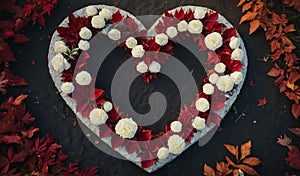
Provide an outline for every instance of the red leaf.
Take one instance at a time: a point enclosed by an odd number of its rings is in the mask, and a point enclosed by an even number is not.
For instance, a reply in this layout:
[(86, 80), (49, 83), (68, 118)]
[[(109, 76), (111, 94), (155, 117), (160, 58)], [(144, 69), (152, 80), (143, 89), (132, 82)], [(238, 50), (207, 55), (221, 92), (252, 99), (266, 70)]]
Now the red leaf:
[(29, 41), (29, 37), (28, 39), (24, 34), (17, 34), (13, 36), (15, 37), (14, 38), (13, 42), (18, 43), (24, 43)]
[(23, 101), (24, 100), (29, 96), (27, 95), (21, 95), (19, 96), (14, 100), (13, 105), (17, 105), (16, 106), (20, 105)]
[(254, 87), (255, 87), (255, 83), (252, 79), (251, 81), (250, 79), (249, 86)]
[(288, 163), (290, 167), (297, 169), (300, 169), (300, 153), (298, 149), (299, 148), (293, 147), (288, 153), (288, 157), (284, 159), (288, 162)]
[(266, 104), (267, 103), (267, 99), (265, 98), (261, 99), (259, 99), (258, 102), (258, 106), (262, 106)]
[(148, 160), (140, 162), (142, 163), (142, 168), (144, 169), (149, 167), (152, 166), (155, 161), (153, 158), (152, 160)]
[(119, 12), (121, 11), (118, 11), (112, 15), (111, 23), (114, 24), (121, 21), (123, 18), (121, 13)]
[(300, 116), (300, 105), (295, 103), (295, 104), (292, 105), (292, 113), (293, 115), (297, 120)]
[(5, 135), (0, 138), (0, 143), (13, 144), (11, 143), (21, 144), (22, 146), (23, 141), (22, 143), (22, 138), (17, 134), (14, 134), (10, 135)]
[(9, 62), (16, 61), (14, 55), (10, 49), (9, 45), (4, 41), (2, 41), (4, 40), (0, 41), (0, 64), (2, 64), (4, 62)]

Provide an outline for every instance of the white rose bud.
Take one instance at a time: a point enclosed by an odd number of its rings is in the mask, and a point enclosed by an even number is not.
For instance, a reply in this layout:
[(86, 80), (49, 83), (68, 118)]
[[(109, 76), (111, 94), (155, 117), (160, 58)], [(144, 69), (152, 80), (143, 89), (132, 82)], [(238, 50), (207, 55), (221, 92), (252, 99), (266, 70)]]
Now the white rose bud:
[(162, 147), (158, 150), (157, 155), (157, 156), (159, 160), (163, 160), (167, 158), (169, 155), (169, 149), (165, 147)]
[(224, 75), (226, 76), (220, 76), (216, 84), (216, 85), (220, 91), (227, 92), (232, 90), (234, 86), (234, 82), (232, 77), (228, 75)]
[(171, 26), (167, 28), (166, 33), (170, 38), (172, 38), (176, 37), (178, 33), (176, 28), (172, 26)]
[(201, 112), (207, 112), (205, 111), (209, 110), (210, 106), (209, 101), (207, 99), (203, 98), (199, 98), (196, 102), (195, 105), (197, 110)]
[(138, 65), (137, 63), (136, 70), (141, 73), (146, 73), (148, 71), (148, 67), (146, 63), (144, 61), (140, 62)]
[(72, 82), (64, 82), (63, 84), (62, 82), (61, 88), (62, 92), (66, 94), (69, 94), (73, 92), (74, 90), (74, 86)]
[(244, 56), (244, 53), (242, 49), (238, 48), (234, 50), (231, 55), (232, 60), (242, 60)]
[(208, 83), (207, 83), (203, 85), (203, 92), (207, 95), (212, 95), (214, 92), (214, 86), (212, 84)]
[(210, 83), (215, 84), (216, 84), (217, 81), (219, 77), (216, 73), (214, 73), (210, 75), (209, 78)]
[(188, 29), (191, 34), (199, 34), (201, 33), (203, 29), (203, 25), (201, 21), (197, 20), (193, 20), (191, 21), (190, 21), (188, 25)]
[(167, 143), (169, 150), (170, 153), (175, 154), (181, 154), (183, 151), (185, 147), (185, 142), (183, 138), (177, 135), (174, 135), (170, 136)]
[(136, 58), (142, 58), (144, 55), (145, 51), (142, 45), (138, 45), (134, 47), (131, 52), (132, 56)]
[(84, 27), (80, 29), (79, 36), (83, 39), (88, 40), (92, 37), (92, 33), (91, 30), (90, 30), (86, 27)]
[(79, 49), (84, 50), (82, 51), (87, 51), (90, 47), (90, 46), (89, 42), (84, 40), (80, 40), (78, 44)]
[(224, 73), (226, 69), (226, 65), (224, 63), (220, 62), (221, 63), (217, 63), (214, 68), (214, 70), (218, 73)]
[(108, 20), (112, 18), (112, 12), (109, 10), (105, 8), (103, 9), (99, 12), (99, 15), (103, 17), (104, 19)]
[(229, 45), (231, 49), (235, 49), (239, 47), (240, 45), (240, 39), (236, 37), (232, 37), (231, 36)]
[(184, 20), (180, 21), (177, 25), (177, 28), (179, 32), (184, 32), (188, 30), (188, 23)]
[(62, 54), (59, 53), (57, 54), (52, 58), (51, 63), (52, 66), (54, 70), (60, 73), (65, 70), (65, 59)]
[(213, 51), (214, 51), (219, 48), (223, 45), (223, 39), (220, 33), (216, 32), (215, 32), (208, 34), (205, 38), (205, 43), (208, 49), (212, 50)]
[(111, 102), (107, 101), (103, 103), (102, 106), (104, 110), (104, 111), (109, 112), (112, 110), (113, 106)]
[(116, 134), (120, 135), (122, 138), (126, 138), (130, 139), (133, 138), (138, 128), (138, 127), (135, 121), (132, 120), (132, 118), (124, 118), (126, 119), (121, 119), (117, 124), (115, 127)]
[(89, 85), (91, 83), (92, 79), (91, 75), (89, 75), (91, 74), (85, 71), (82, 71), (80, 72), (76, 75), (75, 80), (78, 84), (82, 86)]
[(161, 66), (158, 62), (154, 61), (150, 64), (149, 69), (149, 71), (152, 73), (156, 73), (160, 72)]
[(116, 41), (120, 39), (121, 37), (121, 32), (119, 30), (115, 29), (111, 29), (108, 33), (108, 37), (112, 40)]
[(136, 45), (137, 47), (137, 40), (135, 38), (131, 37), (129, 37), (126, 41), (125, 43), (128, 48), (133, 49)]
[(54, 43), (54, 51), (57, 53), (65, 53), (68, 49), (68, 48), (63, 41), (58, 41)]
[(229, 75), (233, 78), (233, 80), (236, 85), (240, 83), (241, 82), (243, 78), (243, 74), (241, 72), (237, 71), (234, 72)]
[(155, 41), (158, 45), (163, 46), (167, 44), (168, 42), (168, 36), (162, 33), (161, 34), (157, 34), (155, 37)]
[(207, 8), (201, 7), (197, 7), (194, 12), (194, 18), (197, 19), (203, 19), (205, 16), (207, 12)]
[(107, 113), (103, 110), (98, 108), (95, 108), (90, 112), (89, 116), (90, 120), (93, 125), (101, 125), (105, 123), (108, 118), (108, 117)]
[(93, 16), (91, 21), (92, 27), (99, 29), (103, 28), (105, 25), (105, 21), (103, 17), (99, 15), (95, 16)]
[(182, 128), (182, 123), (178, 121), (173, 121), (170, 126), (171, 130), (176, 133), (177, 133), (181, 132)]
[(206, 124), (205, 123), (205, 119), (198, 116), (197, 116), (193, 119), (192, 124), (192, 126), (197, 130), (203, 130), (205, 128)]
[(98, 12), (97, 8), (93, 6), (88, 6), (88, 8), (87, 6), (85, 10), (87, 15), (88, 16), (93, 16), (97, 14)]

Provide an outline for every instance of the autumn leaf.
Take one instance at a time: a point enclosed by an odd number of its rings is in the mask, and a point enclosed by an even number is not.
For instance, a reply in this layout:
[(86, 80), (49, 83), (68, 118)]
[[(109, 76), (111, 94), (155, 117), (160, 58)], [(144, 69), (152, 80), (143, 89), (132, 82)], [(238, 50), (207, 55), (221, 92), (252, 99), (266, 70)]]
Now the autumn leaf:
[(204, 175), (207, 176), (215, 176), (216, 174), (213, 168), (206, 164), (204, 164)]
[(289, 131), (296, 135), (298, 137), (300, 137), (300, 128), (289, 128)]
[(258, 105), (259, 107), (265, 105), (267, 103), (267, 99), (265, 98), (260, 99), (258, 101)]
[(232, 166), (235, 166), (235, 163), (227, 156), (225, 156), (225, 158), (228, 164)]
[(291, 24), (289, 25), (284, 28), (284, 32), (287, 33), (296, 31), (294, 27), (294, 24)]
[(288, 157), (284, 159), (288, 162), (288, 163), (290, 167), (294, 168), (299, 170), (300, 168), (300, 153), (298, 148), (294, 147), (292, 147), (290, 151), (288, 153)]
[(247, 1), (245, 0), (240, 0), (237, 6), (238, 7), (239, 7), (245, 3)]
[(27, 95), (22, 95), (18, 96), (14, 101), (13, 104), (17, 106), (21, 104), (23, 101), (24, 100), (29, 96)]
[(249, 158), (245, 158), (243, 161), (243, 163), (251, 166), (256, 166), (260, 164), (260, 159), (256, 157), (247, 157)]
[(258, 14), (259, 13), (253, 12), (249, 12), (251, 11), (248, 12), (244, 15), (241, 17), (239, 24), (241, 24), (246, 21), (254, 20), (255, 18)]
[(283, 146), (287, 146), (291, 145), (292, 141), (290, 138), (285, 135), (281, 136), (277, 138), (277, 143)]
[(249, 141), (241, 145), (241, 160), (248, 156), (249, 154), (250, 156), (251, 150), (252, 143), (251, 145), (251, 140), (249, 140)]
[(258, 20), (254, 20), (250, 22), (250, 26), (249, 35), (250, 35), (256, 31), (258, 29), (260, 25), (260, 21)]
[(228, 145), (230, 144), (224, 144), (224, 145), (228, 151), (236, 157), (236, 160), (238, 160), (239, 155), (238, 146)]
[(254, 2), (255, 1), (250, 1), (248, 2), (242, 6), (242, 11), (243, 13), (251, 8)]
[(292, 105), (292, 113), (295, 118), (298, 119), (300, 115), (300, 105), (295, 103)]
[(252, 167), (242, 164), (238, 164), (236, 167), (240, 169), (250, 175), (254, 176), (258, 176), (259, 175)]
[(229, 169), (229, 164), (228, 164), (224, 162), (217, 162), (216, 164), (216, 168), (218, 172), (219, 175), (219, 173), (223, 176), (224, 176), (228, 175), (232, 173), (232, 169)]

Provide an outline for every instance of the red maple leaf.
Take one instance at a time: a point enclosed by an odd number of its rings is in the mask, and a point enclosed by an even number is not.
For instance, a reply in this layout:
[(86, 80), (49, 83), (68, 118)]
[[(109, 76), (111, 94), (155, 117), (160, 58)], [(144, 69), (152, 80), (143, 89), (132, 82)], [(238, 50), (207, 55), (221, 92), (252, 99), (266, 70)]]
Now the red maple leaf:
[(297, 169), (300, 169), (300, 153), (298, 148), (294, 147), (292, 147), (290, 151), (288, 153), (288, 157), (284, 159), (288, 162), (288, 163), (290, 167)]
[(262, 106), (266, 104), (267, 103), (267, 99), (265, 98), (261, 98), (263, 99), (259, 99), (258, 102), (258, 106)]

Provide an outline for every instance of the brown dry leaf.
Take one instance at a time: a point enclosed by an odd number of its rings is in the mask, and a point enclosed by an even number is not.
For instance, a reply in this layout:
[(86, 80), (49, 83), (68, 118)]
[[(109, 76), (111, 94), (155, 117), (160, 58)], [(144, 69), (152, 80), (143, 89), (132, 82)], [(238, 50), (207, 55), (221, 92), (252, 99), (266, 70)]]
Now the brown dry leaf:
[(23, 95), (23, 94), (19, 96), (14, 100), (13, 105), (17, 105), (16, 106), (20, 105), (23, 101), (24, 100), (29, 96), (27, 95)]
[(248, 2), (242, 6), (242, 11), (243, 13), (251, 8), (254, 2), (255, 1), (252, 1)]
[(251, 167), (243, 164), (240, 164), (236, 166), (238, 168), (250, 175), (256, 176), (260, 175)]
[(288, 137), (285, 135), (281, 136), (277, 138), (277, 143), (283, 146), (289, 146), (291, 144), (292, 140)]
[(290, 131), (298, 137), (300, 137), (300, 128), (289, 128), (289, 132)]
[(256, 12), (249, 12), (251, 11), (248, 12), (244, 15), (241, 17), (239, 24), (240, 24), (246, 21), (250, 21), (255, 19), (255, 17), (259, 14)]
[(237, 6), (238, 7), (245, 3), (247, 1), (245, 0), (240, 0)]
[(300, 105), (295, 103), (295, 104), (292, 105), (292, 113), (293, 115), (297, 120), (300, 116)]
[(256, 166), (260, 164), (261, 162), (259, 158), (255, 157), (249, 157), (247, 159), (246, 157), (243, 161), (243, 164), (246, 164), (252, 166)]
[(258, 20), (254, 20), (250, 22), (250, 26), (249, 35), (250, 35), (258, 29), (260, 25), (260, 21)]
[(291, 92), (285, 92), (286, 97), (291, 100), (295, 102), (297, 104), (299, 104), (299, 98), (295, 93)]
[(230, 144), (224, 144), (224, 145), (228, 151), (236, 157), (236, 160), (238, 160), (239, 152), (238, 146), (228, 145)]
[(294, 24), (291, 24), (289, 25), (284, 28), (284, 32), (287, 33), (296, 31), (294, 27)]
[(257, 12), (261, 11), (265, 4), (266, 3), (260, 2), (256, 2), (256, 3), (253, 9), (254, 12)]
[(228, 164), (224, 162), (218, 162), (216, 163), (216, 167), (217, 171), (221, 174), (220, 175), (224, 176), (228, 175), (232, 173), (232, 169), (229, 169), (229, 164)]
[(260, 107), (261, 106), (265, 106), (263, 105), (267, 104), (267, 99), (265, 97), (261, 99), (258, 99), (258, 106)]
[(235, 165), (235, 163), (227, 156), (225, 156), (225, 158), (228, 164), (234, 167)]
[(241, 160), (245, 158), (246, 157), (251, 154), (251, 149), (252, 143), (251, 145), (251, 140), (249, 140), (249, 141), (241, 145)]
[(278, 69), (274, 67), (266, 74), (269, 76), (276, 77), (280, 76), (283, 70), (282, 69)]
[(207, 176), (215, 176), (216, 174), (213, 168), (206, 164), (204, 166), (204, 175)]

